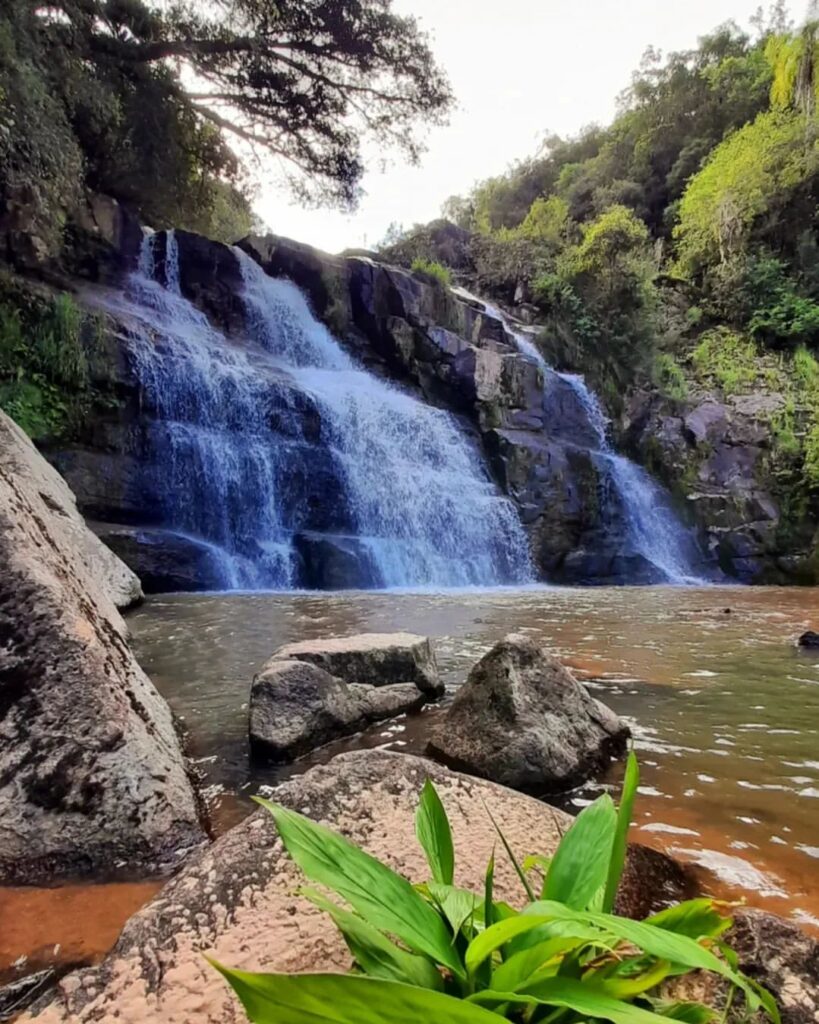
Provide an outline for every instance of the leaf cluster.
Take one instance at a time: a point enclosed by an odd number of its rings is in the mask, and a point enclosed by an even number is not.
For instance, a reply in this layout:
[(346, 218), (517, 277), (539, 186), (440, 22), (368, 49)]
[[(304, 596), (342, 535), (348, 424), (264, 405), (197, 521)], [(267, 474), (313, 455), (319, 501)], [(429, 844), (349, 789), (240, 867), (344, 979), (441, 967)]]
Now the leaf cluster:
[(730, 923), (721, 905), (705, 898), (680, 904), (639, 923), (613, 913), (638, 781), (637, 759), (630, 755), (619, 813), (608, 794), (584, 809), (563, 838), (551, 860), (537, 855), (519, 863), (496, 824), (498, 836), (518, 875), (526, 901), (519, 910), (494, 896), (494, 853), (486, 869), (483, 891), (474, 893), (456, 885), (454, 840), (442, 801), (430, 780), (425, 784), (416, 816), (416, 834), (425, 852), (431, 876), (427, 882), (414, 885), (337, 834), (280, 805), (259, 801), (272, 814), (285, 848), (311, 882), (329, 889), (344, 901), (344, 907), (310, 887), (303, 894), (332, 918), (354, 958), (354, 971), (346, 976), (253, 974), (215, 965), (226, 976), (255, 1024), (301, 1024), (305, 1020), (343, 1024), (407, 1024), (432, 1019), (438, 1024), (491, 1024), (500, 1020), (569, 1023), (601, 1020), (621, 1024), (656, 1024), (673, 1019), (703, 1024), (716, 1019), (717, 1007), (667, 1001), (661, 993), (664, 981), (697, 970), (711, 971), (744, 997), (750, 1011), (761, 1009), (777, 1022), (777, 1009), (768, 993), (738, 971), (735, 955), (720, 940)]

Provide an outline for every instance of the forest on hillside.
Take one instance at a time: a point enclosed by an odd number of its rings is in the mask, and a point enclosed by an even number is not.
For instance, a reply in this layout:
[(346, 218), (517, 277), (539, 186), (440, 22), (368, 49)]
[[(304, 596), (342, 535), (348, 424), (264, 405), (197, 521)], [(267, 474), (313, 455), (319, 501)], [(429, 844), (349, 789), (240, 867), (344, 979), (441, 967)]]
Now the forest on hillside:
[(805, 502), (819, 485), (819, 250), (819, 21), (793, 26), (781, 2), (756, 17), (749, 32), (729, 22), (703, 37), (694, 50), (663, 55), (650, 48), (619, 101), (619, 113), (608, 127), (588, 126), (571, 139), (547, 137), (539, 153), (445, 204), (441, 220), (406, 232), (392, 229), (382, 246), (384, 256), (406, 264), (425, 259), (448, 263), (481, 293), (493, 296), (545, 327), (539, 342), (553, 364), (589, 374), (614, 414), (621, 410), (624, 394), (639, 384), (659, 389), (673, 402), (708, 388), (726, 396), (769, 389), (785, 397), (773, 420), (775, 470), (791, 492)]

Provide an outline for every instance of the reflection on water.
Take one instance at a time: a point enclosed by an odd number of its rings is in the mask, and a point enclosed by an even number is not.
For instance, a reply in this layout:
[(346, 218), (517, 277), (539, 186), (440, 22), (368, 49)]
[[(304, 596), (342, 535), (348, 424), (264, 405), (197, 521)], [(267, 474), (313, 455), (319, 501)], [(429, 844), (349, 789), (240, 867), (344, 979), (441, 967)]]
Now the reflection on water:
[[(278, 645), (291, 641), (366, 631), (406, 630), (434, 637), (440, 665), (450, 690), (462, 682), (471, 664), (499, 638), (510, 631), (526, 632), (564, 657), (603, 699), (632, 722), (642, 766), (642, 785), (633, 837), (701, 864), (719, 878), (721, 888), (819, 927), (819, 658), (799, 652), (792, 641), (804, 628), (819, 626), (819, 591), (800, 589), (731, 589), (616, 588), (608, 589), (542, 589), (448, 594), (220, 595), (164, 597), (152, 600), (129, 618), (139, 659), (189, 729), (191, 751), (205, 776), (214, 819), (222, 828), (246, 812), (244, 797), (291, 772), (350, 746), (385, 744), (421, 753), (433, 709), (343, 742), (286, 770), (249, 766), (246, 737), (247, 702), (251, 678)], [(594, 795), (594, 787), (573, 795), (575, 806)], [(603, 784), (618, 784), (619, 765)]]

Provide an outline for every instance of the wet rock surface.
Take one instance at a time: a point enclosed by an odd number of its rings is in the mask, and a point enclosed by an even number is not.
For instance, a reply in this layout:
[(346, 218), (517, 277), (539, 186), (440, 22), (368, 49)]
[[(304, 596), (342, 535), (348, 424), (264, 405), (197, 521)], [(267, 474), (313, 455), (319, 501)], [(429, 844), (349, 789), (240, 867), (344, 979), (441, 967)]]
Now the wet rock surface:
[(0, 747), (0, 881), (7, 883), (51, 883), (70, 876), (111, 876), (125, 871), (163, 872), (204, 840), (197, 809), (169, 709), (135, 661), (126, 641), (126, 628), (115, 606), (132, 602), (140, 593), (137, 580), (81, 522), (64, 484), (12, 422), (0, 412)]
[(422, 707), (427, 698), (414, 683), (397, 683), (378, 687), (359, 683), (348, 684), (309, 662), (290, 659), (274, 660), (268, 662), (254, 679), (251, 689), (249, 731), (252, 752), (275, 761), (288, 761), (339, 737), (359, 731), (368, 725)]
[[(324, 915), (296, 892), (304, 878), (284, 853), (269, 815), (259, 811), (191, 861), (144, 909), (128, 922), (115, 949), (99, 967), (73, 973), (60, 981), (55, 994), (21, 1020), (47, 1024), (90, 1024), (115, 1019), (122, 1024), (239, 1024), (247, 1019), (222, 978), (204, 961), (203, 953), (240, 969), (277, 971), (344, 970), (350, 966), (349, 952)], [(572, 819), (561, 811), (486, 781), (460, 775), (424, 759), (376, 750), (343, 755), (276, 788), (272, 798), (336, 829), (413, 881), (428, 877), (428, 869), (414, 833), (414, 816), (423, 782), (432, 777), (451, 820), (456, 848), (456, 884), (482, 893), (486, 866), (497, 839), (486, 812), (487, 807), (518, 854), (551, 854)], [(505, 857), (496, 858), (495, 896), (520, 906), (525, 900), (513, 868)], [(655, 855), (654, 909), (690, 893), (678, 887), (678, 867), (660, 885), (662, 855)], [(644, 891), (638, 913), (646, 910)], [(637, 889), (633, 881), (625, 886), (626, 892)], [(629, 863), (626, 880), (636, 869)]]
[(421, 691), (431, 697), (443, 695), (444, 688), (440, 678), (433, 648), (428, 638), (407, 633), (373, 634), (299, 642), (280, 647), (273, 655), (273, 660), (294, 659), (318, 665), (328, 673), (349, 683), (366, 684), (376, 686), (412, 682)]
[(591, 697), (559, 660), (525, 636), (512, 634), (494, 646), (475, 666), (441, 722), (435, 728), (427, 749), (430, 754), (457, 768), (526, 792), (545, 793), (568, 789), (589, 777), (594, 771), (624, 751), (629, 730), (608, 707)]

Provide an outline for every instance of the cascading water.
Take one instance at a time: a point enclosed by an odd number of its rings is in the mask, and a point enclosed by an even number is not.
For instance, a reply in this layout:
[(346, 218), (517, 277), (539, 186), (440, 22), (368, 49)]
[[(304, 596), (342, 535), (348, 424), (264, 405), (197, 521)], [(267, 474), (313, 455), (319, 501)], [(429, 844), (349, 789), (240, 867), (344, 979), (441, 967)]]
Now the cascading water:
[(303, 295), (291, 282), (268, 277), (254, 260), (237, 250), (243, 275), (249, 326), (257, 341), (271, 354), (298, 368), (298, 381), (314, 397), (321, 416), (324, 437), (339, 464), (356, 537), (365, 548), (383, 586), (467, 586), (529, 581), (531, 573), (526, 539), (512, 503), (500, 496), (481, 465), (477, 452), (467, 443), (450, 413), (426, 405), (357, 367), (323, 325), (314, 318)]
[(690, 533), (677, 518), (664, 491), (643, 468), (615, 451), (608, 440), (607, 420), (598, 399), (588, 387), (582, 375), (552, 371), (532, 341), (513, 327), (502, 313), (493, 307), (487, 306), (487, 310), (501, 319), (513, 337), (520, 352), (547, 372), (553, 372), (570, 387), (583, 411), (587, 425), (594, 440), (592, 450), (604, 483), (605, 499), (612, 500), (623, 519), (625, 546), (650, 563), (670, 583), (701, 583), (692, 566), (696, 556), (696, 547)]
[(226, 589), (286, 589), (303, 584), (302, 558), (317, 545), (329, 545), (357, 564), (354, 584), (384, 587), (455, 587), (529, 582), (531, 572), (526, 539), (513, 505), (499, 493), (484, 470), (478, 454), (449, 413), (429, 407), (359, 368), (312, 314), (302, 293), (290, 281), (270, 279), (252, 259), (235, 249), (242, 273), (245, 337), (232, 342), (181, 294), (179, 251), (173, 232), (167, 233), (162, 260), (157, 259), (155, 235), (145, 238), (138, 265), (118, 303), (133, 323), (130, 352), (151, 415), (149, 472), (162, 501), (162, 527), (209, 546), (214, 564), (214, 586)]

